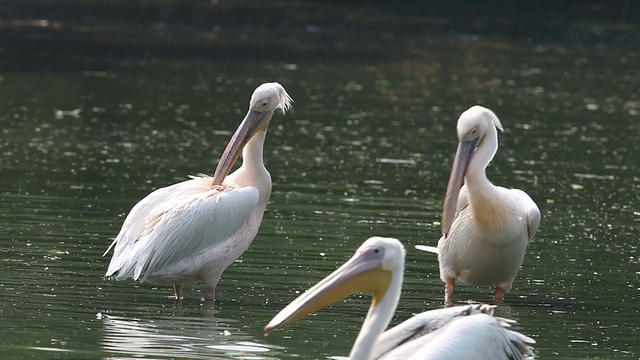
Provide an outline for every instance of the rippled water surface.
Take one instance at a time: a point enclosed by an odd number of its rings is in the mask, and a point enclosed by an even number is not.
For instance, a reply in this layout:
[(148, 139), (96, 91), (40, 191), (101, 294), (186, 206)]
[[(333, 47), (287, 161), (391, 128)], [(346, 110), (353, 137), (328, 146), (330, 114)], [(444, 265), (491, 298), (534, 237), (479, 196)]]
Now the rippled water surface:
[[(463, 24), (448, 16), (400, 12), (387, 8), (316, 3), (294, 5), (284, 2), (265, 10), (260, 3), (216, 4), (197, 9), (195, 2), (147, 9), (123, 7), (112, 20), (103, 20), (100, 7), (77, 19), (55, 10), (45, 25), (46, 1), (22, 16), (10, 1), (1, 24), (5, 68), (0, 75), (0, 175), (4, 182), (0, 194), (0, 347), (7, 358), (106, 359), (142, 358), (315, 359), (347, 355), (370, 301), (368, 294), (356, 295), (269, 337), (262, 336), (263, 326), (287, 303), (345, 261), (362, 241), (373, 235), (397, 236), (408, 248), (404, 289), (394, 324), (417, 312), (442, 306), (443, 290), (435, 257), (413, 249), (416, 243), (437, 243), (442, 200), (456, 143), (455, 122), (461, 112), (477, 102), (493, 109), (504, 123), (499, 150), (487, 173), (495, 184), (525, 189), (542, 209), (542, 223), (513, 288), (497, 313), (518, 320), (515, 328), (535, 338), (537, 359), (638, 358), (640, 331), (640, 175), (638, 171), (640, 124), (638, 27), (632, 23), (552, 20), (537, 33), (526, 33), (505, 18), (493, 23), (484, 18)], [(171, 288), (102, 279), (110, 258), (102, 256), (132, 206), (153, 189), (186, 179), (187, 174), (212, 173), (225, 144), (245, 113), (250, 94), (260, 82), (279, 80), (296, 100), (293, 111), (273, 118), (265, 146), (265, 161), (274, 181), (273, 192), (259, 234), (247, 252), (223, 274), (214, 306), (203, 305), (201, 284), (188, 285), (183, 303), (175, 305)], [(456, 301), (491, 301), (491, 288), (459, 287)], [(262, 11), (278, 13), (282, 20), (274, 24), (257, 15)]]

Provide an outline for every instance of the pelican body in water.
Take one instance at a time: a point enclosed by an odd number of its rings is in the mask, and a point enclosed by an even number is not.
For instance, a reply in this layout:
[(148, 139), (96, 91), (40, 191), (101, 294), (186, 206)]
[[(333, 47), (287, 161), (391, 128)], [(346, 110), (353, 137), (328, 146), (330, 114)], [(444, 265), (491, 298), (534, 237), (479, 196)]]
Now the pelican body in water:
[(525, 359), (532, 355), (531, 345), (536, 342), (525, 335), (506, 329), (513, 321), (493, 316), (494, 306), (480, 304), (459, 306), (429, 311), (416, 315), (385, 332), (398, 304), (402, 286), (405, 257), (404, 247), (398, 239), (373, 237), (364, 242), (350, 260), (292, 302), (276, 315), (265, 328), (265, 334), (270, 333), (274, 328), (286, 326), (352, 293), (370, 290), (373, 294), (372, 303), (349, 356), (349, 360), (396, 359), (448, 360), (469, 359)]
[[(183, 297), (182, 284), (201, 280), (204, 284), (206, 300), (213, 300), (215, 293), (215, 288), (223, 271), (237, 259), (248, 247), (258, 232), (271, 191), (271, 178), (263, 163), (263, 146), (268, 125), (277, 108), (286, 113), (292, 103), (291, 98), (280, 84), (275, 82), (260, 85), (251, 96), (248, 112), (228, 144), (218, 164), (213, 177), (201, 175), (182, 182), (155, 190), (135, 205), (127, 216), (119, 233), (105, 254), (115, 245), (114, 252), (105, 276), (119, 280), (130, 278), (144, 282), (160, 284), (173, 284), (177, 300)], [(243, 164), (233, 173), (228, 175), (242, 151)]]
[(459, 142), (448, 185), (444, 202), (442, 221), (443, 236), (439, 239), (437, 248), (419, 245), (416, 248), (438, 254), (441, 279), (445, 282), (445, 302), (451, 304), (456, 279), (471, 285), (495, 285), (494, 299), (498, 304), (503, 301), (504, 293), (509, 290), (523, 261), (526, 249), (537, 230), (540, 222), (540, 212), (534, 201), (522, 190), (505, 188), (493, 185), (487, 177), (485, 171), (487, 166), (497, 152), (498, 146), (497, 129), (504, 130), (497, 116), (489, 109), (479, 106), (474, 106), (461, 114), (457, 124), (457, 131)]

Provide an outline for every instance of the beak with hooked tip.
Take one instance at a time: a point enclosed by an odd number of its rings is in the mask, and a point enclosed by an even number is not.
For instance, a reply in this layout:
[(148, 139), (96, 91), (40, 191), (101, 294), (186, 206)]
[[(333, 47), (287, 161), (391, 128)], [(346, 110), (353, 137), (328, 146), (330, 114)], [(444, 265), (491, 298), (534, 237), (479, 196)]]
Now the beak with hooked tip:
[(455, 158), (453, 163), (444, 201), (442, 219), (441, 225), (443, 234), (446, 240), (455, 216), (459, 192), (463, 184), (467, 169), (478, 143), (478, 137), (470, 140), (461, 140), (459, 143)]
[(269, 334), (272, 329), (289, 325), (320, 309), (325, 307), (353, 293), (364, 291), (370, 291), (374, 294), (372, 306), (376, 305), (382, 298), (386, 292), (391, 281), (391, 271), (383, 269), (381, 259), (369, 259), (364, 252), (357, 252), (350, 260), (292, 302), (277, 314), (264, 329), (265, 336)]
[(245, 117), (229, 142), (220, 159), (213, 177), (213, 186), (221, 185), (224, 180), (231, 170), (248, 141), (261, 129), (265, 129), (271, 117), (272, 112), (266, 111), (262, 112), (254, 110), (250, 110)]

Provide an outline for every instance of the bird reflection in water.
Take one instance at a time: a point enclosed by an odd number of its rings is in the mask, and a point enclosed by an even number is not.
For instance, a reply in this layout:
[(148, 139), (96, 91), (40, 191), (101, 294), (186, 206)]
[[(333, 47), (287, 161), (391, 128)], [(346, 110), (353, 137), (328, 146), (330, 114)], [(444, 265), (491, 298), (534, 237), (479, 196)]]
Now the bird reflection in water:
[(213, 310), (205, 310), (198, 316), (191, 316), (185, 315), (183, 309), (174, 309), (172, 315), (161, 316), (156, 318), (142, 318), (118, 316), (107, 314), (98, 314), (104, 328), (101, 345), (104, 352), (114, 355), (105, 359), (119, 359), (149, 357), (202, 359), (231, 358), (256, 358), (267, 359), (279, 352), (280, 348), (270, 345), (257, 343), (253, 337), (233, 326), (238, 320), (225, 319), (213, 316)]

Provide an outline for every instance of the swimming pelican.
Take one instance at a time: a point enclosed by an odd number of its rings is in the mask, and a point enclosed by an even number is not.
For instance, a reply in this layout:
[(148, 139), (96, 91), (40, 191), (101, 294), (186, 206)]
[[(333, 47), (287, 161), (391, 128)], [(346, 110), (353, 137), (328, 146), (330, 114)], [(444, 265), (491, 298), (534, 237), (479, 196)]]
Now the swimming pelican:
[(504, 293), (510, 289), (523, 260), (527, 246), (537, 231), (540, 221), (540, 212), (534, 201), (522, 190), (499, 187), (492, 184), (486, 176), (485, 169), (496, 153), (498, 148), (497, 129), (504, 130), (495, 113), (488, 109), (480, 106), (474, 106), (461, 114), (457, 124), (457, 131), (459, 143), (448, 184), (443, 208), (442, 225), (443, 236), (438, 241), (437, 249), (428, 246), (418, 245), (417, 249), (438, 253), (441, 280), (445, 282), (445, 301), (451, 305), (456, 278), (470, 285), (495, 285), (494, 300), (499, 303), (503, 301)]
[[(133, 207), (124, 222), (121, 230), (105, 254), (115, 245), (114, 253), (105, 276), (121, 280), (129, 278), (143, 282), (162, 284), (173, 284), (177, 300), (183, 298), (182, 283), (200, 280), (204, 283), (206, 300), (213, 300), (215, 293), (215, 288), (223, 271), (245, 251), (257, 234), (271, 191), (271, 178), (263, 163), (263, 146), (268, 125), (276, 109), (286, 112), (293, 102), (283, 87), (276, 82), (259, 85), (251, 96), (248, 112), (227, 146), (212, 177), (201, 175), (179, 183), (153, 191)], [(243, 163), (235, 172), (227, 177), (242, 150)]]
[(364, 242), (350, 260), (292, 302), (275, 316), (265, 328), (265, 334), (269, 334), (274, 328), (288, 325), (352, 293), (370, 290), (373, 294), (372, 303), (349, 356), (350, 360), (393, 359), (494, 359), (524, 359), (532, 354), (531, 346), (536, 341), (517, 332), (505, 329), (514, 321), (493, 317), (494, 307), (480, 304), (459, 306), (429, 311), (419, 314), (384, 332), (392, 317), (399, 301), (404, 273), (405, 250), (401, 242), (393, 238), (372, 237)]

